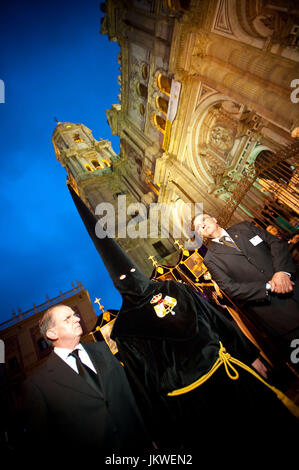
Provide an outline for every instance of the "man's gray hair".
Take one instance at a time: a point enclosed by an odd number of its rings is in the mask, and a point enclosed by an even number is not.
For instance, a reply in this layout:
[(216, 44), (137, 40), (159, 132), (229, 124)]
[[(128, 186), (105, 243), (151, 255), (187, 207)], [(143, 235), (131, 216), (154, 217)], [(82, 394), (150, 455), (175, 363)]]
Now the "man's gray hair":
[(54, 347), (53, 341), (47, 337), (47, 332), (50, 328), (54, 326), (55, 322), (53, 317), (53, 313), (57, 307), (64, 306), (63, 304), (59, 304), (49, 308), (45, 312), (39, 321), (39, 326), (41, 335), (50, 346)]

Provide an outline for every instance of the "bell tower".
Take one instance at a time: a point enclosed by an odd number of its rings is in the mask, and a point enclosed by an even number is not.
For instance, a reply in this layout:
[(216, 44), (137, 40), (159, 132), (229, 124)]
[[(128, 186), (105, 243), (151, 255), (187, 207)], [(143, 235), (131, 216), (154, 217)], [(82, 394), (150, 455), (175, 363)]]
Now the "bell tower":
[(109, 141), (103, 140), (98, 141), (92, 136), (92, 132), (85, 125), (66, 122), (62, 123), (58, 122), (52, 136), (52, 141), (57, 159), (66, 170), (70, 181), (74, 184), (83, 199), (87, 202), (87, 195), (84, 190), (87, 182), (89, 184), (105, 173), (108, 173), (114, 161), (118, 159), (117, 155), (113, 150)]
[[(65, 169), (67, 173), (67, 179), (93, 213), (97, 213), (95, 208), (102, 203), (109, 203), (115, 223), (115, 238), (121, 246), (146, 275), (150, 275), (153, 269), (149, 256), (155, 256), (160, 263), (169, 263), (168, 257), (172, 254), (177, 256), (172, 244), (168, 239), (152, 238), (145, 237), (141, 238), (131, 238), (123, 233), (123, 229), (132, 224), (132, 220), (138, 213), (138, 203), (145, 209), (146, 193), (138, 184), (134, 171), (125, 159), (115, 153), (109, 141), (101, 139), (99, 141), (94, 138), (91, 130), (84, 125), (68, 122), (58, 122), (52, 136), (52, 141), (57, 159)], [(133, 207), (133, 213), (127, 210), (129, 206)], [(125, 206), (120, 204), (120, 200), (125, 200)], [(122, 211), (120, 216), (120, 206)]]

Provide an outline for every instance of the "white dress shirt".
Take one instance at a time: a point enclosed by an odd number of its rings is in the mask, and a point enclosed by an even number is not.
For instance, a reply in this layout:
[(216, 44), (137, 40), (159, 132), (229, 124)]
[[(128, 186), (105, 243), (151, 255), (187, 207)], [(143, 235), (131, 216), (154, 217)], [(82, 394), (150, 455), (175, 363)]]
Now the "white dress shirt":
[[(75, 357), (69, 355), (73, 350), (71, 349), (58, 347), (54, 347), (54, 352), (65, 362), (78, 374), (78, 370)], [(79, 355), (80, 359), (82, 362), (96, 373), (98, 373), (97, 372), (88, 354), (80, 342), (76, 347), (77, 348), (74, 348), (79, 350)]]
[(213, 238), (212, 241), (218, 243), (223, 244), (220, 240), (220, 238), (224, 236), (227, 237), (228, 237), (229, 240), (233, 241), (228, 233), (222, 228), (222, 232), (220, 236), (221, 237), (215, 238)]

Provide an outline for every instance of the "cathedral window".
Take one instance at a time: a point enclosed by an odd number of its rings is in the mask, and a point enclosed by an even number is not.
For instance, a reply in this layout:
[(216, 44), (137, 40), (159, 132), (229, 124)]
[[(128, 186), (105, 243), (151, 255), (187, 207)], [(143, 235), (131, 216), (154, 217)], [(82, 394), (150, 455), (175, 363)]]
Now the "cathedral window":
[(143, 103), (142, 102), (139, 106), (139, 111), (141, 115), (144, 115), (145, 113), (145, 107)]
[(165, 131), (166, 124), (166, 120), (162, 117), (156, 114), (154, 114), (153, 117), (153, 121), (155, 126), (160, 132), (164, 133)]
[(156, 105), (158, 110), (164, 114), (167, 115), (168, 109), (168, 101), (164, 98), (160, 96), (156, 97)]
[(94, 167), (94, 168), (98, 169), (102, 167), (101, 166), (99, 162), (97, 161), (99, 160), (94, 159), (92, 160), (91, 161), (91, 162)]
[(74, 133), (73, 138), (76, 143), (84, 142), (83, 141), (79, 134), (75, 134)]
[(168, 0), (168, 6), (171, 10), (182, 11), (186, 11), (190, 9), (190, 0)]
[(160, 73), (157, 78), (157, 85), (160, 91), (164, 93), (169, 96), (170, 96), (171, 84), (171, 79), (165, 75), (164, 75)]
[(138, 83), (137, 86), (137, 91), (138, 95), (146, 99), (147, 99), (148, 91), (148, 87), (141, 83)]
[(144, 80), (146, 80), (148, 77), (148, 68), (147, 64), (145, 64), (142, 66), (141, 73), (141, 74)]
[(104, 159), (102, 159), (102, 163), (107, 167), (110, 167), (111, 165), (111, 163)]
[(85, 166), (88, 171), (91, 172), (93, 171), (90, 165), (86, 164)]
[(163, 258), (169, 255), (170, 253), (170, 252), (161, 241), (157, 241), (159, 242), (153, 243), (153, 246), (156, 251), (161, 258)]

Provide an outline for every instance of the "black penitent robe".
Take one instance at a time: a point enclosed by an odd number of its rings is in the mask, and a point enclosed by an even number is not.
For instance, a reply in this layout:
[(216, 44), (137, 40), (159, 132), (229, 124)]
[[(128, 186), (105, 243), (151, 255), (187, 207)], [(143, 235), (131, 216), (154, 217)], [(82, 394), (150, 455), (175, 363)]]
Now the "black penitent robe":
[[(258, 357), (258, 350), (233, 324), (189, 287), (173, 281), (155, 282), (148, 279), (121, 248), (113, 238), (100, 236), (95, 232), (99, 222), (71, 187), (68, 188), (85, 225), (123, 301), (122, 306), (115, 321), (111, 336), (117, 343), (120, 355), (143, 416), (160, 451), (170, 448), (181, 449), (191, 449), (191, 454), (215, 455), (215, 451), (229, 453), (232, 445), (255, 444), (258, 439), (264, 440), (266, 434), (273, 447), (272, 452), (282, 448), (282, 439), (292, 439), (295, 418), (266, 386), (247, 372), (238, 369), (240, 376), (238, 380), (228, 378), (223, 365), (203, 384), (186, 394), (177, 396), (168, 396), (169, 392), (190, 384), (209, 371), (218, 357), (220, 340), (232, 356), (250, 365)], [(278, 421), (283, 431), (276, 427)]]
[[(202, 385), (190, 392), (176, 397), (166, 395), (170, 392), (190, 384), (209, 371), (217, 359), (220, 340), (228, 353), (250, 366), (258, 356), (258, 350), (236, 327), (188, 286), (171, 281), (151, 283), (142, 297), (123, 296), (123, 304), (113, 328), (111, 336), (117, 343), (120, 355), (144, 416), (153, 433), (153, 438), (160, 448), (177, 447), (197, 452), (199, 443), (208, 449), (212, 445), (211, 434), (225, 431), (221, 441), (221, 445), (233, 438), (236, 442), (250, 437), (254, 426), (254, 436), (272, 435), (274, 419), (278, 419), (280, 425), (287, 426), (287, 434), (295, 424), (296, 419), (268, 388), (249, 373), (237, 367), (240, 376), (238, 380), (231, 380), (227, 375), (223, 365)], [(161, 293), (163, 298), (169, 297), (178, 301), (171, 311), (161, 318), (156, 315), (154, 307), (158, 303), (151, 303), (152, 298)], [(281, 442), (280, 434), (275, 432), (273, 438), (279, 436)], [(200, 430), (194, 430), (199, 424)]]

